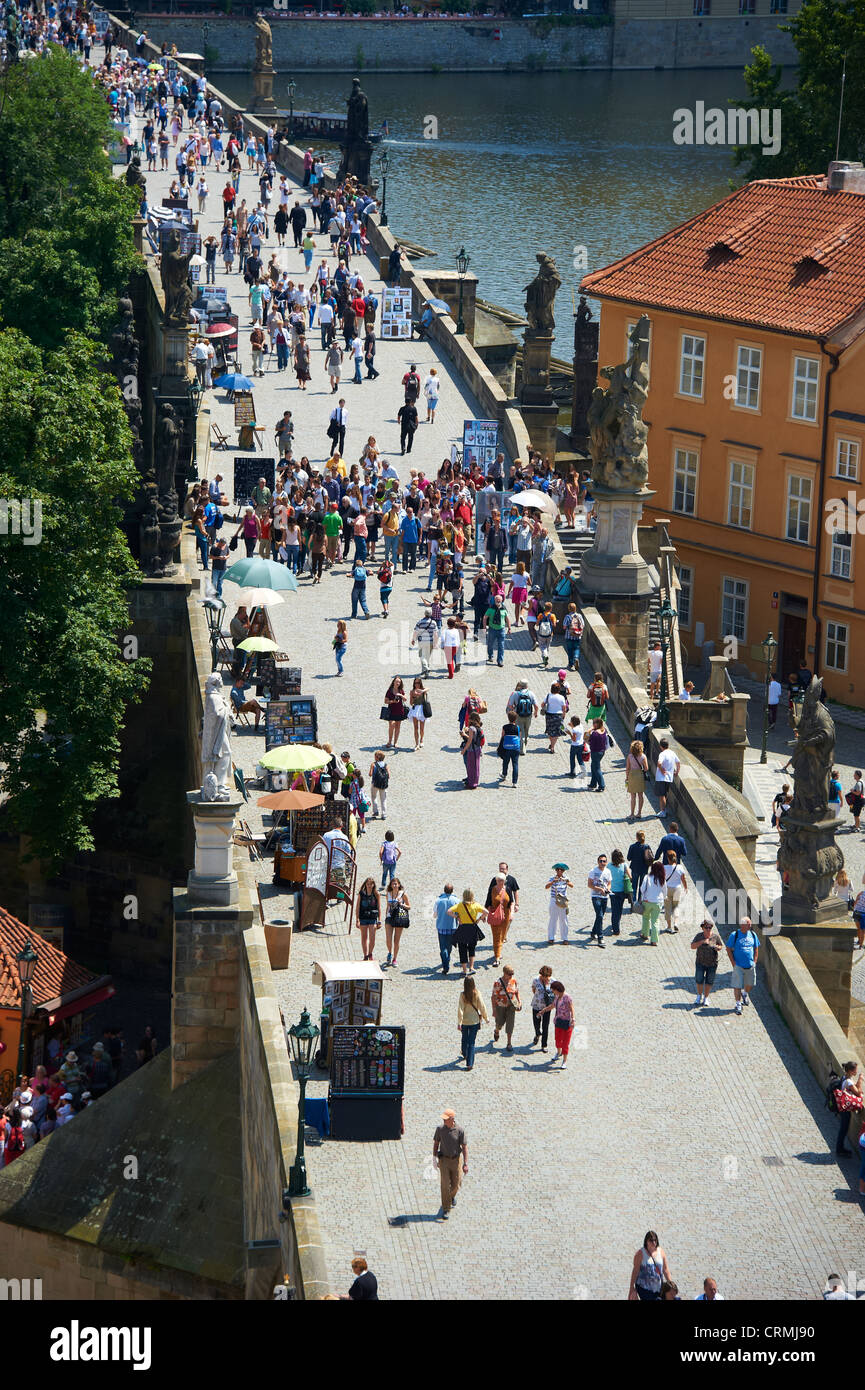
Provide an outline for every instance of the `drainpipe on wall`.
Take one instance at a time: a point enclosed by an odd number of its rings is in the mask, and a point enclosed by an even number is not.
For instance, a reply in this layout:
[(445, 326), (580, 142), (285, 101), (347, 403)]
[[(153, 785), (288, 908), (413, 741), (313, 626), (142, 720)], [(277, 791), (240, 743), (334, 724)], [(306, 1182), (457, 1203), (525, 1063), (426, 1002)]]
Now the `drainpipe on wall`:
[(820, 456), (820, 473), (818, 507), (818, 530), (816, 539), (811, 611), (815, 624), (815, 648), (813, 670), (815, 676), (819, 675), (821, 666), (821, 633), (822, 625), (818, 610), (822, 557), (822, 547), (824, 528), (824, 512), (825, 484), (827, 460), (826, 456), (831, 387), (831, 378), (840, 365), (840, 357), (826, 349), (824, 338), (818, 340), (821, 353), (829, 357), (831, 365), (826, 374)]

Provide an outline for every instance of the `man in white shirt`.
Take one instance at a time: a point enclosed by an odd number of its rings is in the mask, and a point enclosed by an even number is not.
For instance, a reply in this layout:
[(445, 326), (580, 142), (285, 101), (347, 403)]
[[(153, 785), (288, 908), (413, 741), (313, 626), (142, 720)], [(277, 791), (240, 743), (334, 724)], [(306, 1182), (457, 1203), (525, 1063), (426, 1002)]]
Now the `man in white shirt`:
[(322, 350), (326, 351), (331, 335), (331, 331), (334, 321), (334, 311), (332, 305), (326, 301), (320, 304), (317, 314), (318, 323), (321, 331), (321, 340)]
[(338, 878), (344, 874), (346, 865), (351, 856), (351, 842), (341, 829), (337, 823), (332, 828), (322, 835), (322, 839), (328, 846), (329, 864), (329, 877)]
[(590, 871), (587, 882), (595, 915), (590, 938), (595, 938), (601, 948), (606, 948), (603, 939), (603, 920), (610, 898), (612, 876), (607, 866), (607, 859), (606, 855), (600, 855), (595, 868)]
[(649, 654), (650, 699), (654, 700), (658, 697), (660, 689), (663, 658), (662, 648), (660, 642), (656, 642)]
[(777, 720), (778, 708), (782, 693), (782, 687), (775, 674), (773, 675), (769, 683), (767, 697), (769, 725), (774, 728)]
[(670, 750), (668, 740), (661, 738), (659, 755), (657, 761), (655, 779), (655, 789), (660, 805), (660, 818), (665, 819), (667, 815), (666, 803), (668, 794), (675, 778), (680, 772), (680, 763), (675, 754)]
[(703, 1293), (697, 1296), (695, 1301), (725, 1301), (724, 1296), (719, 1293), (716, 1280), (710, 1277), (704, 1280)]
[(689, 681), (685, 684), (678, 697), (682, 701), (689, 701), (692, 699), (694, 688), (694, 683)]

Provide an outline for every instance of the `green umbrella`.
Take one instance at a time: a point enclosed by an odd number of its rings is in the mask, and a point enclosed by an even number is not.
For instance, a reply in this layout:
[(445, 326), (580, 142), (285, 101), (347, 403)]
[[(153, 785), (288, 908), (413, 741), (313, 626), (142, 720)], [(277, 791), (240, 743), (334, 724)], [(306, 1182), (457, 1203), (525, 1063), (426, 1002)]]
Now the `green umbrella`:
[(279, 650), (279, 644), (271, 639), (256, 636), (244, 639), (241, 643), (238, 644), (238, 649), (250, 652), (270, 652)]
[(567, 864), (559, 862), (560, 863), (556, 863), (552, 866), (554, 870), (561, 870), (566, 871), (570, 868)]
[(225, 579), (244, 588), (252, 586), (276, 590), (289, 590), (296, 591), (298, 587), (294, 574), (285, 566), (274, 561), (256, 557), (248, 557), (237, 562), (226, 570)]
[(311, 745), (287, 744), (272, 748), (258, 759), (262, 766), (271, 771), (305, 771), (322, 768), (328, 764), (332, 755)]

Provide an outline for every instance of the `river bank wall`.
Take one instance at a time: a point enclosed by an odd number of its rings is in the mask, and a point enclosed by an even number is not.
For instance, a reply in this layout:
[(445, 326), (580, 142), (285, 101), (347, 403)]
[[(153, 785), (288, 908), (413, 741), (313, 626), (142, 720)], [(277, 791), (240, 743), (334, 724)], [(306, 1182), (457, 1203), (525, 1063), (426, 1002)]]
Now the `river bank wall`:
[[(794, 65), (797, 57), (789, 35), (781, 32), (775, 16), (628, 19), (614, 24), (611, 17), (588, 15), (581, 21), (554, 24), (553, 17), (533, 21), (456, 18), (298, 18), (267, 12), (273, 35), (273, 64), (279, 72), (480, 72), (656, 69), (743, 68), (757, 43), (768, 48), (775, 62)], [(139, 15), (138, 23), (156, 43), (176, 44), (179, 52), (203, 52), (202, 22), (207, 22), (208, 72), (250, 72), (255, 58), (254, 21), (226, 16), (176, 16), (150, 13)]]

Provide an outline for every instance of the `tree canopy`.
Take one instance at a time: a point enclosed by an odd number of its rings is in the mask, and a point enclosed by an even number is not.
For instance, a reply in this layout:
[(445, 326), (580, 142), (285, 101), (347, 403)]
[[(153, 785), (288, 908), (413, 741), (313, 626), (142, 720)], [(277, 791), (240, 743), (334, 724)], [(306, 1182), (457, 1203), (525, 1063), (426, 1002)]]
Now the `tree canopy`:
[(749, 106), (781, 110), (781, 150), (775, 157), (764, 156), (758, 146), (739, 146), (734, 153), (735, 164), (743, 166), (746, 178), (785, 177), (824, 172), (835, 155), (843, 69), (846, 54), (846, 75), (838, 157), (861, 160), (865, 146), (865, 9), (860, 0), (805, 0), (800, 12), (781, 30), (791, 33), (799, 58), (795, 87), (785, 86), (783, 73), (763, 46), (752, 50), (753, 61), (743, 71)]
[[(5, 435), (0, 460), (0, 661), (0, 787), (9, 798), (4, 812), (39, 857), (53, 862), (93, 846), (91, 823), (96, 801), (118, 796), (117, 771), (125, 706), (143, 692), (149, 663), (126, 660), (119, 640), (129, 627), (127, 589), (139, 576), (120, 528), (122, 500), (133, 496), (138, 482), (128, 425), (117, 383), (106, 367), (108, 330), (118, 317), (117, 300), (136, 265), (131, 226), (137, 196), (114, 178), (105, 151), (113, 130), (104, 98), (75, 59), (54, 48), (45, 58), (9, 66), (0, 87), (0, 411)], [(18, 527), (19, 507), (31, 525)]]

